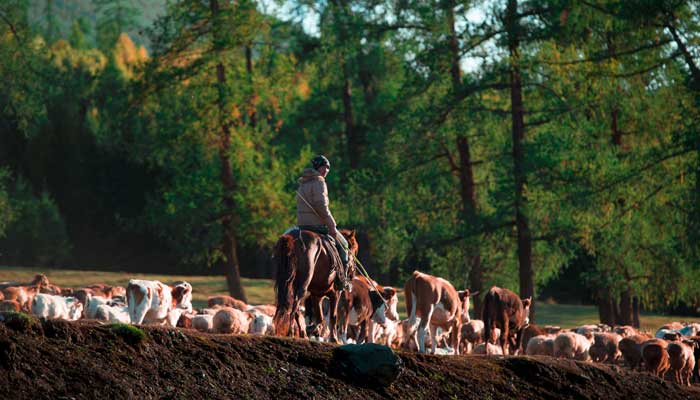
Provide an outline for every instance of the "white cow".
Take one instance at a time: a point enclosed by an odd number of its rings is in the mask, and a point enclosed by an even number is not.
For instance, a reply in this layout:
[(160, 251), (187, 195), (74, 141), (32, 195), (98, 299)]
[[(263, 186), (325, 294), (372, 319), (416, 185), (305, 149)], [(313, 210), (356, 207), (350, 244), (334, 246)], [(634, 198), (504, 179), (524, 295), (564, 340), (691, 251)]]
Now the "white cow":
[(98, 307), (104, 305), (108, 305), (109, 299), (103, 296), (93, 295), (88, 293), (85, 300), (84, 315), (85, 319), (97, 319), (96, 314)]
[(171, 286), (165, 285), (159, 281), (139, 280), (130, 280), (127, 289), (128, 309), (131, 323), (137, 324), (146, 323), (150, 323), (161, 324), (166, 323), (171, 326), (175, 327), (179, 318), (182, 313), (192, 311), (192, 286), (186, 282), (179, 282)]
[(103, 321), (107, 321), (113, 323), (119, 322), (124, 323), (130, 323), (130, 317), (129, 313), (128, 306), (111, 305), (106, 304), (102, 304), (97, 307), (94, 315), (94, 319)]
[(82, 305), (74, 297), (65, 297), (54, 295), (38, 293), (33, 297), (31, 305), (31, 310), (33, 315), (49, 319), (58, 319), (75, 320), (79, 319), (82, 313)]

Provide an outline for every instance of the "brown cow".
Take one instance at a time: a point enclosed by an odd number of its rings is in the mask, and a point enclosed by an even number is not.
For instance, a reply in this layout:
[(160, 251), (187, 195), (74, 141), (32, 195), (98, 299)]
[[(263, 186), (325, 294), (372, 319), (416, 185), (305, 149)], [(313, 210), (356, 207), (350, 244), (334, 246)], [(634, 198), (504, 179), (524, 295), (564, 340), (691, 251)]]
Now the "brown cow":
[(493, 286), (485, 296), (483, 309), (484, 333), (484, 341), (488, 341), (495, 338), (491, 338), (493, 329), (499, 327), (501, 330), (499, 341), (503, 350), (503, 354), (508, 354), (508, 343), (514, 345), (514, 351), (516, 351), (520, 330), (529, 323), (529, 309), (531, 302), (531, 298), (521, 299), (513, 291)]
[(380, 293), (373, 289), (365, 278), (361, 278), (355, 277), (351, 282), (352, 287), (351, 291), (344, 290), (340, 293), (337, 312), (341, 341), (346, 345), (348, 328), (350, 324), (359, 326), (360, 330), (355, 338), (356, 344), (366, 340), (371, 343), (374, 338), (373, 326), (371, 320), (382, 326), (386, 325), (386, 317), (385, 313), (387, 306), (392, 298), (396, 295), (396, 291), (392, 288), (385, 288), (384, 293)]
[[(425, 331), (429, 324), (431, 337), (435, 339), (438, 326), (444, 332), (451, 331), (451, 346), (455, 353), (459, 355), (459, 345), (461, 337), (462, 315), (464, 307), (468, 307), (469, 298), (470, 294), (468, 290), (457, 292), (449, 282), (441, 278), (422, 273), (415, 270), (412, 275), (406, 282), (404, 287), (406, 308), (409, 313), (410, 325), (413, 333), (417, 335), (418, 348), (421, 353), (425, 353)], [(433, 340), (431, 348), (434, 354), (436, 350), (437, 341)], [(417, 332), (415, 331), (416, 327), (417, 317), (421, 318)]]
[(644, 334), (638, 334), (636, 335), (628, 336), (621, 339), (618, 345), (618, 347), (624, 359), (630, 368), (635, 369), (640, 368), (642, 359), (641, 350), (641, 345), (647, 340), (651, 339), (651, 336)]
[(690, 379), (693, 373), (696, 361), (694, 355), (694, 350), (696, 346), (696, 343), (692, 341), (680, 341), (678, 342), (672, 342), (668, 344), (667, 351), (669, 355), (671, 372), (673, 372), (676, 383), (683, 385), (684, 383), (691, 387)]
[(668, 342), (662, 339), (655, 338), (645, 341), (641, 346), (641, 353), (645, 369), (653, 375), (663, 379), (665, 372), (669, 370), (670, 366), (669, 354), (667, 353)]

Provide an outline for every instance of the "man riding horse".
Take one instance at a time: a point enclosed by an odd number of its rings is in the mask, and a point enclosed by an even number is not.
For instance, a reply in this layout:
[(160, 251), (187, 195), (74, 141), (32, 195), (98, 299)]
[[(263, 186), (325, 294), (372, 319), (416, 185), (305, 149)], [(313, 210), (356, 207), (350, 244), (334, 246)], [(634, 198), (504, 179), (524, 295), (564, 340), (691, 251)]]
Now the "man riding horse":
[(324, 297), (329, 299), (329, 341), (335, 341), (336, 310), (339, 290), (349, 290), (349, 284), (352, 279), (354, 262), (348, 258), (348, 243), (344, 234), (352, 241), (351, 251), (356, 255), (357, 245), (353, 231), (338, 232), (335, 221), (329, 209), (328, 193), (325, 179), (330, 169), (330, 163), (325, 156), (317, 156), (312, 159), (312, 168), (305, 169), (299, 180), (299, 187), (297, 193), (297, 211), (298, 229), (290, 229), (281, 236), (275, 246), (274, 255), (277, 266), (275, 286), (277, 306), (274, 321), (276, 332), (281, 335), (306, 336), (306, 328), (302, 310), (302, 302), (305, 298), (311, 307), (313, 325), (309, 327), (312, 335), (319, 335), (323, 328), (324, 314), (321, 308), (321, 303)]
[(324, 155), (318, 155), (311, 160), (312, 168), (306, 168), (298, 180), (299, 186), (297, 193), (297, 224), (300, 229), (329, 235), (336, 240), (336, 247), (343, 263), (343, 267), (347, 270), (348, 260), (348, 244), (343, 235), (338, 234), (336, 223), (329, 208), (329, 198), (325, 178), (330, 170), (330, 162)]

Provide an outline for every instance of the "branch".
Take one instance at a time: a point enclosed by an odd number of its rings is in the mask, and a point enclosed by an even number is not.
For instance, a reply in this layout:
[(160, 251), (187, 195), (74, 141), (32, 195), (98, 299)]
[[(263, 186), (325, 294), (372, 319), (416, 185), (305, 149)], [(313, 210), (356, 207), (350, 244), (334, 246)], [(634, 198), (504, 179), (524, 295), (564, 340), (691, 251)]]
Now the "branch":
[(543, 63), (550, 65), (573, 65), (582, 63), (597, 62), (628, 55), (636, 54), (636, 53), (657, 48), (672, 42), (669, 38), (665, 40), (645, 45), (635, 48), (616, 53), (612, 55), (607, 52), (596, 56), (584, 59), (561, 61), (548, 61), (544, 60)]

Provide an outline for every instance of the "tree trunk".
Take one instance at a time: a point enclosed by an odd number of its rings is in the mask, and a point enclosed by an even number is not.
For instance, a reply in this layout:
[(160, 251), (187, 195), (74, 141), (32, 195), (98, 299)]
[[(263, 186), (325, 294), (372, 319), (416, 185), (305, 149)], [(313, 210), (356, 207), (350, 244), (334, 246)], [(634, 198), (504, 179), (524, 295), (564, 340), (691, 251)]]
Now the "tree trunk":
[(611, 326), (615, 325), (615, 314), (613, 304), (613, 300), (610, 294), (609, 289), (605, 288), (600, 288), (598, 291), (597, 302), (598, 300), (598, 307), (600, 322)]
[(252, 54), (252, 49), (250, 45), (246, 45), (245, 47), (246, 69), (248, 76), (249, 83), (252, 91), (251, 96), (249, 100), (249, 124), (254, 130), (258, 122), (257, 121), (256, 105), (255, 103), (257, 96), (253, 86), (253, 77)]
[[(462, 203), (462, 224), (466, 226), (478, 224), (478, 206), (476, 196), (474, 174), (469, 140), (466, 135), (462, 134), (457, 137), (456, 141), (459, 157), (459, 168), (460, 192)], [(446, 3), (447, 26), (449, 30), (450, 71), (453, 93), (457, 93), (461, 86), (461, 75), (459, 45), (456, 33), (454, 12), (455, 2), (451, 0)], [(471, 241), (466, 244), (467, 260), (469, 271), (468, 278), (470, 292), (483, 292), (483, 276), (479, 246)], [(475, 296), (473, 300), (474, 315), (481, 315), (481, 309), (482, 305), (481, 296)]]
[[(221, 133), (218, 152), (220, 163), (220, 175), (224, 194), (223, 199), (225, 214), (221, 221), (223, 236), (222, 249), (224, 258), (221, 262), (225, 274), (230, 295), (247, 303), (247, 299), (240, 278), (240, 269), (237, 251), (237, 241), (233, 227), (234, 207), (233, 191), (235, 186), (228, 153), (231, 145), (231, 138), (230, 125), (226, 118), (226, 83), (225, 66), (220, 61), (216, 66), (218, 94), (218, 100), (221, 128)], [(217, 0), (210, 0), (210, 8), (216, 25), (216, 19), (219, 12), (219, 5)], [(221, 27), (215, 26), (213, 30), (221, 32)]]
[(357, 134), (354, 122), (352, 104), (352, 95), (351, 82), (347, 66), (344, 64), (343, 71), (344, 76), (343, 83), (343, 89), (342, 96), (344, 111), (343, 115), (345, 128), (345, 133), (347, 144), (348, 157), (351, 169), (355, 169), (359, 168), (359, 164), (361, 152), (361, 141)]
[(633, 296), (632, 314), (633, 312), (632, 319), (632, 323), (633, 327), (638, 328), (636, 329), (640, 328), (640, 304), (639, 297), (635, 296), (634, 298)]
[(633, 317), (633, 313), (632, 296), (631, 291), (628, 287), (621, 295), (619, 306), (619, 313), (617, 317), (617, 323), (620, 325), (632, 325)]
[[(519, 18), (517, 14), (518, 5), (517, 0), (509, 0), (506, 12), (506, 18), (510, 64), (510, 92), (511, 96), (513, 156), (515, 185), (515, 215), (517, 234), (517, 243), (519, 267), (520, 291), (520, 296), (524, 298), (534, 296), (534, 272), (532, 266), (532, 240), (527, 217), (525, 212), (527, 200), (524, 195), (524, 190), (527, 183), (525, 167), (525, 159), (523, 142), (525, 137), (524, 112), (522, 93), (522, 84), (519, 63)], [(530, 308), (530, 321), (535, 322), (535, 308), (533, 303)]]

